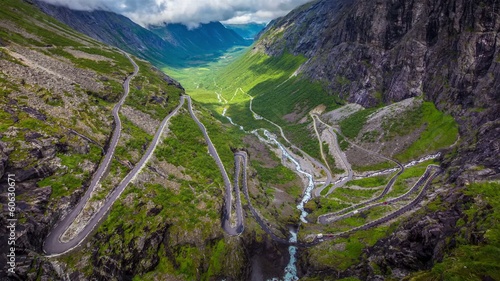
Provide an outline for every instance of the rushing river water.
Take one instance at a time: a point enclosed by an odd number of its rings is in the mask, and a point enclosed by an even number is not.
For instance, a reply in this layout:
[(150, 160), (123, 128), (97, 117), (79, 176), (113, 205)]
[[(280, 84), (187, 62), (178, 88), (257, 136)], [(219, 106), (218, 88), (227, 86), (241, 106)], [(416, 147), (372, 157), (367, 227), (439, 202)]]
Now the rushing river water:
[[(312, 198), (312, 192), (314, 188), (314, 178), (311, 174), (303, 170), (299, 162), (291, 156), (291, 155), (283, 145), (277, 140), (275, 136), (268, 131), (264, 129), (264, 134), (267, 138), (267, 141), (259, 135), (257, 130), (251, 131), (262, 141), (268, 143), (274, 143), (279, 147), (284, 157), (285, 157), (293, 163), (297, 172), (304, 175), (308, 179), (308, 183), (301, 201), (297, 206), (297, 209), (301, 211), (300, 219), (303, 223), (307, 223), (306, 219), (305, 219), (308, 214), (304, 208), (305, 204)], [(288, 250), (290, 257), (289, 262), (285, 268), (283, 279), (285, 281), (295, 281), (299, 279), (297, 273), (296, 260), (297, 247), (293, 246), (289, 246)], [(297, 242), (297, 229), (294, 228), (290, 230), (290, 235), (289, 242)], [(243, 131), (248, 133), (243, 127), (233, 122), (233, 120), (228, 116), (226, 116), (226, 109), (224, 109), (222, 115), (226, 117), (232, 125), (239, 127)], [(271, 281), (276, 281), (280, 279), (275, 278)]]
[[(311, 194), (314, 187), (314, 180), (313, 175), (303, 170), (300, 164), (297, 160), (293, 158), (283, 145), (279, 142), (276, 139), (273, 135), (266, 130), (264, 130), (265, 136), (273, 143), (277, 144), (282, 152), (282, 154), (294, 164), (297, 172), (305, 175), (308, 180), (307, 186), (304, 192), (303, 198), (297, 206), (301, 213), (300, 218), (303, 223), (307, 223), (306, 219), (305, 219), (308, 214), (304, 208), (305, 204), (311, 199), (312, 194)], [(289, 262), (285, 269), (284, 281), (294, 281), (299, 279), (297, 275), (296, 259), (297, 247), (293, 246), (289, 246), (289, 250), (290, 258)], [(297, 242), (297, 230), (293, 229), (290, 231), (291, 237), (289, 238), (289, 242)]]

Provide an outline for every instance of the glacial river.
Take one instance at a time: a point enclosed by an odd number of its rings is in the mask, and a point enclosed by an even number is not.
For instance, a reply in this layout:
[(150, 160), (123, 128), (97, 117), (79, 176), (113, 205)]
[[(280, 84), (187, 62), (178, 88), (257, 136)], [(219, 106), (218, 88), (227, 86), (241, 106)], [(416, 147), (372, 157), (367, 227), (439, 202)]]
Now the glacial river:
[[(297, 206), (297, 209), (301, 212), (300, 219), (303, 223), (307, 223), (306, 219), (305, 219), (308, 214), (304, 208), (305, 204), (312, 198), (312, 192), (314, 188), (314, 178), (311, 174), (303, 170), (299, 162), (293, 158), (284, 146), (277, 140), (275, 136), (268, 131), (264, 129), (263, 130), (267, 140), (263, 138), (258, 134), (258, 130), (251, 131), (262, 141), (275, 144), (279, 147), (284, 157), (285, 157), (293, 163), (297, 172), (304, 175), (308, 179), (308, 183), (301, 201)], [(295, 281), (299, 279), (297, 274), (296, 259), (297, 247), (293, 246), (289, 246), (288, 250), (290, 257), (289, 262), (285, 268), (283, 279), (283, 281)], [(228, 116), (226, 116), (226, 109), (224, 109), (222, 115), (228, 119), (231, 124), (239, 128), (244, 132), (248, 133), (243, 126), (237, 124)], [(297, 242), (297, 230), (291, 228), (289, 242)], [(278, 281), (278, 278), (273, 278), (272, 281)]]
[[(312, 192), (314, 188), (314, 180), (313, 175), (303, 170), (300, 164), (297, 160), (293, 158), (284, 146), (268, 131), (264, 129), (264, 134), (268, 139), (272, 143), (276, 144), (280, 149), (284, 157), (285, 157), (293, 163), (297, 172), (304, 175), (307, 178), (308, 182), (301, 201), (297, 206), (297, 209), (301, 212), (300, 219), (303, 223), (307, 223), (306, 219), (305, 219), (308, 214), (304, 208), (305, 204), (310, 200), (312, 196)], [(285, 273), (283, 279), (285, 281), (295, 281), (299, 279), (297, 275), (296, 259), (297, 247), (293, 246), (289, 246), (288, 250), (290, 255), (290, 259), (288, 264), (285, 269)], [(289, 242), (297, 242), (297, 229), (290, 229), (290, 235)]]

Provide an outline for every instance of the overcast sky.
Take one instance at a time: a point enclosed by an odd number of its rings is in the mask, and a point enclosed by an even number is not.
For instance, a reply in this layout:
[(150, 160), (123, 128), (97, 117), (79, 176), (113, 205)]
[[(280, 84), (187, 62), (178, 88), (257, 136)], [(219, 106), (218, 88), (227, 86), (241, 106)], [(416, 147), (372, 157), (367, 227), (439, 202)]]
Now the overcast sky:
[(141, 25), (146, 26), (150, 24), (160, 24), (164, 22), (173, 23), (182, 23), (190, 27), (195, 27), (200, 23), (207, 23), (211, 21), (222, 21), (230, 23), (267, 22), (273, 19), (286, 14), (294, 8), (312, 0), (41, 0), (52, 4), (61, 5), (77, 10), (105, 10), (115, 12), (126, 16), (135, 22)]

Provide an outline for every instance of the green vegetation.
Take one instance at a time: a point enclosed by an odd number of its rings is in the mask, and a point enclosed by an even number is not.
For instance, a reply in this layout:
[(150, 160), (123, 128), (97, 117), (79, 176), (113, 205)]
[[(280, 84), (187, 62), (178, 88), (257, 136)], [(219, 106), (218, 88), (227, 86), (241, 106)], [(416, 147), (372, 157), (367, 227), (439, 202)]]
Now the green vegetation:
[(389, 179), (390, 178), (386, 175), (382, 175), (378, 176), (370, 177), (349, 181), (346, 185), (349, 186), (370, 187), (377, 187), (386, 185)]
[(403, 136), (411, 133), (422, 126), (422, 121), (424, 117), (424, 113), (423, 108), (429, 105), (420, 105), (420, 106), (406, 110), (405, 110), (403, 114), (398, 114), (392, 118), (388, 118), (383, 120), (381, 126), (384, 131), (384, 136), (383, 138), (385, 141), (390, 140), (397, 136)]
[[(0, 37), (5, 40), (27, 46), (32, 46), (45, 47), (49, 45), (60, 46), (70, 46), (77, 47), (83, 44), (91, 44), (96, 45), (100, 44), (77, 32), (57, 21), (51, 17), (39, 11), (35, 6), (23, 1), (13, 0), (6, 0), (2, 2), (2, 8), (0, 12), (0, 17), (16, 26), (13, 30), (0, 29)], [(32, 36), (25, 36), (26, 33), (32, 34)], [(29, 17), (24, 15), (30, 15)]]
[(344, 170), (336, 167), (336, 162), (332, 155), (329, 152), (329, 146), (325, 141), (323, 144), (325, 155), (326, 153), (326, 161), (327, 161), (330, 168), (332, 174), (340, 174), (344, 172)]
[(101, 187), (98, 189), (96, 191), (90, 199), (92, 201), (96, 201), (105, 199), (112, 190), (117, 187), (124, 177), (129, 173), (131, 169), (116, 159), (113, 159), (110, 164), (109, 171), (105, 178), (101, 179)]
[(360, 131), (364, 126), (369, 115), (375, 112), (378, 108), (371, 108), (367, 109), (364, 109), (356, 112), (350, 115), (344, 119), (340, 122), (340, 128), (343, 135), (350, 139), (353, 139), (357, 137)]
[(390, 228), (385, 226), (382, 226), (364, 231), (359, 231), (346, 238), (341, 238), (328, 242), (323, 243), (321, 247), (314, 247), (309, 250), (309, 256), (310, 262), (314, 263), (316, 267), (326, 267), (335, 268), (336, 270), (343, 271), (356, 264), (358, 264), (362, 256), (362, 252), (364, 248), (372, 246), (380, 239), (390, 234)]
[(337, 138), (339, 146), (342, 151), (346, 151), (349, 147), (350, 146), (349, 142), (345, 139), (343, 135), (341, 135), (337, 134)]
[[(169, 126), (171, 132), (169, 135), (157, 149), (155, 153), (159, 160), (165, 160), (172, 164), (185, 167), (191, 173), (199, 175), (198, 180), (213, 182), (222, 185), (222, 178), (220, 172), (213, 159), (207, 152), (206, 144), (202, 134), (197, 125), (186, 112), (173, 117)], [(208, 117), (208, 114), (201, 107), (197, 117), (202, 120), (212, 141), (216, 147), (219, 155), (225, 166), (227, 172), (230, 173), (234, 170), (234, 157), (231, 148), (240, 147), (241, 141), (237, 136), (237, 132), (235, 128), (223, 129), (218, 122)]]
[(437, 110), (434, 104), (430, 102), (423, 102), (421, 109), (422, 115), (421, 124), (426, 127), (418, 139), (407, 149), (403, 153), (396, 155), (396, 159), (402, 161), (406, 161), (417, 158), (418, 156), (434, 152), (441, 148), (447, 147), (453, 144), (457, 140), (458, 134), (458, 126), (452, 116), (443, 113)]
[(376, 171), (394, 168), (396, 168), (396, 164), (394, 162), (386, 161), (385, 162), (381, 162), (376, 164), (371, 165), (361, 166), (353, 165), (352, 168), (353, 170), (361, 172), (372, 171)]
[(349, 202), (334, 199), (326, 197), (318, 197), (313, 200), (311, 200), (306, 204), (306, 208), (312, 210), (313, 212), (309, 214), (308, 219), (316, 220), (318, 216), (328, 213), (334, 212), (350, 206)]
[[(482, 182), (480, 183), (471, 183), (464, 191), (465, 194), (473, 198), (473, 202), (468, 204), (469, 209), (466, 212), (466, 220), (456, 225), (462, 228), (456, 239), (457, 245), (451, 251), (442, 261), (435, 264), (432, 270), (414, 274), (409, 279), (414, 281), (433, 280), (500, 280), (500, 266), (498, 262), (498, 257), (500, 254), (500, 195), (498, 191), (500, 187), (500, 183), (496, 182)], [(473, 238), (468, 234), (472, 232), (478, 234), (477, 238)]]
[(173, 85), (168, 84), (163, 78), (164, 74), (144, 61), (135, 59), (141, 70), (131, 83), (130, 88), (130, 93), (125, 103), (126, 104), (152, 116), (154, 118), (160, 120), (166, 117), (179, 103), (179, 96), (183, 94), (183, 90)]
[(340, 188), (336, 188), (329, 196), (348, 202), (357, 203), (368, 199), (376, 195), (376, 194), (381, 192), (381, 190), (379, 189), (362, 189)]
[(97, 163), (101, 157), (101, 149), (95, 145), (91, 145), (90, 153), (86, 154), (80, 154), (76, 153), (66, 154), (58, 153), (57, 155), (61, 160), (61, 164), (67, 167), (67, 172), (61, 174), (57, 173), (38, 182), (37, 185), (40, 187), (50, 186), (52, 190), (51, 198), (54, 199), (71, 195), (76, 190), (82, 188), (84, 182), (85, 182), (91, 178), (90, 172), (82, 169), (81, 162), (88, 161), (92, 163)]
[(129, 138), (118, 146), (117, 146), (115, 154), (119, 159), (127, 159), (133, 163), (138, 162), (143, 154), (150, 143), (153, 137), (140, 128), (135, 125), (130, 121), (122, 115), (119, 116), (122, 122), (122, 132), (130, 136)]
[(297, 178), (296, 174), (289, 169), (281, 165), (277, 165), (277, 166), (272, 168), (261, 166), (265, 163), (260, 163), (257, 161), (252, 161), (252, 165), (256, 170), (260, 180), (265, 183), (274, 184), (285, 184)]

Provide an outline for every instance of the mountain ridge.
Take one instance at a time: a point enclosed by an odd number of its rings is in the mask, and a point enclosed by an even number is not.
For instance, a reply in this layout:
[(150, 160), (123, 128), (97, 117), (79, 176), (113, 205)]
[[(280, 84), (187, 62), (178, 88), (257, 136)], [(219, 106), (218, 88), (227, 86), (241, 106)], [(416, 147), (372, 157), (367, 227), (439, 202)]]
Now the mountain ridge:
[[(304, 55), (309, 59), (297, 71), (309, 79), (324, 81), (331, 91), (350, 101), (366, 106), (375, 106), (381, 102), (386, 103), (396, 102), (413, 96), (423, 96), (435, 102), (439, 108), (452, 113), (457, 120), (459, 116), (468, 116), (483, 126), (498, 119), (500, 82), (500, 47), (496, 43), (500, 30), (499, 9), (492, 1), (482, 1), (473, 5), (465, 5), (463, 1), (444, 1), (432, 4), (416, 0), (405, 3), (385, 1), (343, 0), (339, 1), (314, 1), (296, 9), (286, 16), (276, 20), (266, 28), (255, 47), (272, 56), (278, 56), (286, 52)], [(489, 152), (487, 157), (480, 161), (500, 172), (500, 165)], [(462, 125), (462, 130), (467, 130), (471, 123)], [(456, 20), (450, 17), (457, 14)], [(492, 130), (479, 130), (483, 133)]]
[(42, 11), (88, 36), (124, 50), (147, 60), (160, 67), (165, 65), (178, 66), (190, 60), (197, 61), (201, 58), (215, 57), (225, 50), (234, 46), (240, 46), (251, 45), (250, 41), (244, 39), (236, 33), (217, 22), (202, 24), (197, 29), (189, 29), (181, 24), (168, 24), (152, 26), (145, 28), (135, 23), (126, 17), (112, 12), (98, 10), (94, 11), (76, 11), (65, 7), (48, 4), (39, 0), (33, 1)]
[[(413, 97), (421, 97), (436, 104), (437, 108), (451, 114), (459, 125), (460, 138), (452, 148), (445, 150), (439, 161), (448, 173), (441, 185), (449, 189), (437, 197), (445, 208), (425, 209), (395, 229), (392, 237), (382, 239), (374, 246), (364, 250), (360, 265), (341, 273), (310, 261), (311, 253), (303, 254), (304, 276), (323, 278), (335, 273), (345, 277), (356, 275), (366, 279), (390, 277), (399, 279), (409, 276), (425, 276), (418, 280), (440, 275), (434, 266), (445, 259), (446, 254), (462, 249), (451, 241), (459, 240), (466, 245), (478, 245), (473, 238), (462, 235), (463, 231), (474, 231), (477, 226), (473, 219), (463, 226), (458, 224), (467, 218), (466, 213), (471, 211), (467, 202), (475, 202), (474, 195), (467, 191), (471, 185), (477, 193), (482, 191), (476, 187), (491, 181), (498, 182), (500, 171), (499, 152), (500, 114), (500, 6), (494, 1), (419, 1), (320, 0), (309, 3), (270, 23), (255, 44), (256, 49), (272, 57), (278, 57), (288, 53), (305, 56), (308, 60), (296, 71), (301, 78), (324, 83), (326, 89), (351, 102), (370, 107), (394, 103)], [(482, 278), (498, 278), (498, 272), (493, 269)], [(419, 275), (410, 275), (418, 270), (430, 270)], [(427, 229), (437, 229), (435, 234), (428, 234)]]

